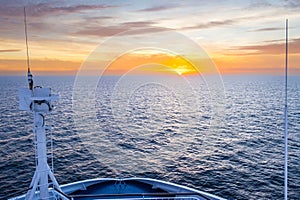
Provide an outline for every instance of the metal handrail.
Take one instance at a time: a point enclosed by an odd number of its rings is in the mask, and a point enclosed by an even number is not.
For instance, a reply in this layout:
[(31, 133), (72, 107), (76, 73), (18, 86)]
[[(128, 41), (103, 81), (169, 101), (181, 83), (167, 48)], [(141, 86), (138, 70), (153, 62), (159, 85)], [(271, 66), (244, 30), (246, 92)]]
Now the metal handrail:
[[(106, 198), (113, 197), (130, 197), (125, 199), (129, 199), (131, 200), (140, 199), (187, 199), (200, 199), (196, 196), (198, 196), (205, 199), (206, 200), (210, 200), (209, 198), (201, 194), (194, 192), (182, 192), (162, 193), (134, 193), (114, 194), (86, 194), (74, 195), (70, 195), (66, 194), (61, 191), (60, 191), (55, 188), (53, 189), (61, 195), (62, 195), (66, 198), (70, 199), (79, 198), (83, 198), (106, 197)], [(195, 195), (193, 196), (186, 196), (188, 195)], [(142, 197), (140, 198), (133, 198), (135, 197)]]

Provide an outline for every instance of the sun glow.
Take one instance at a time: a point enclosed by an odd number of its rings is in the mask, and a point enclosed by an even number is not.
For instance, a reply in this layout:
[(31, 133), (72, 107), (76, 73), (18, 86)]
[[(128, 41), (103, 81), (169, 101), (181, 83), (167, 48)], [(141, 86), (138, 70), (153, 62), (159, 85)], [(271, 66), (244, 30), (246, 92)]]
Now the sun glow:
[(192, 71), (192, 70), (187, 67), (189, 66), (184, 65), (180, 65), (182, 66), (178, 66), (178, 67), (174, 69), (177, 74), (180, 75), (187, 74), (195, 71)]
[(199, 73), (192, 64), (191, 64), (181, 56), (177, 55), (173, 55), (169, 53), (159, 52), (155, 52), (151, 51), (150, 53), (144, 50), (137, 52), (131, 52), (123, 55), (119, 57), (113, 62), (110, 65), (105, 71), (105, 75), (110, 75), (123, 74), (128, 72), (134, 70), (136, 74), (152, 74), (187, 75)]

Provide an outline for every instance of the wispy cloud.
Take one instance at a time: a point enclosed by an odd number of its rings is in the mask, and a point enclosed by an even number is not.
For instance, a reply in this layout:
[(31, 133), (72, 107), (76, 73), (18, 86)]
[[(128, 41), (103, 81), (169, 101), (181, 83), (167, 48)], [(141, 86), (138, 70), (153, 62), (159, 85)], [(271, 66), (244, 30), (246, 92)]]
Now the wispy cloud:
[(285, 0), (284, 2), (287, 7), (293, 7), (291, 8), (300, 7), (300, 1), (298, 0)]
[(63, 13), (63, 14), (70, 13), (75, 13), (84, 11), (89, 10), (98, 10), (112, 8), (117, 7), (119, 6), (108, 5), (102, 4), (104, 5), (83, 5), (69, 6), (71, 7), (65, 6), (51, 6), (51, 4), (47, 3), (42, 3), (40, 4), (35, 5), (31, 7), (30, 7), (29, 11), (30, 11), (32, 15), (37, 16), (53, 15)]
[[(56, 6), (53, 2), (49, 2), (47, 3), (31, 4), (26, 7), (27, 14), (31, 16), (32, 17), (39, 17), (53, 15), (72, 13), (75, 13), (90, 10), (98, 10), (112, 8), (119, 7), (119, 6), (103, 4), (99, 5), (85, 5), (63, 6)], [(0, 7), (0, 16), (5, 17), (23, 16), (23, 7), (17, 4), (13, 5), (7, 5), (3, 4), (5, 5)]]
[[(284, 54), (285, 52), (285, 43), (283, 42), (279, 43), (271, 43), (260, 45), (256, 45), (238, 46), (234, 47), (228, 50), (232, 52), (233, 53), (229, 53), (226, 55), (246, 55), (273, 54), (273, 55)], [(299, 54), (300, 52), (300, 38), (296, 38), (289, 41), (289, 53), (295, 54)]]
[(296, 8), (300, 7), (300, 1), (298, 0), (285, 0), (281, 1), (253, 1), (250, 3), (248, 8), (255, 8), (253, 9), (260, 8), (276, 8), (280, 7), (291, 8)]
[(180, 28), (183, 30), (190, 29), (205, 29), (209, 28), (218, 27), (222, 26), (231, 25), (235, 23), (235, 20), (231, 20), (227, 19), (228, 20), (218, 21), (209, 21), (211, 22), (197, 24), (193, 26), (188, 26)]
[(22, 50), (20, 49), (0, 49), (0, 53), (4, 53), (13, 52), (18, 52)]
[(156, 23), (152, 21), (136, 21), (132, 22), (125, 22), (120, 25), (122, 26), (126, 26), (131, 28), (132, 27), (136, 27), (143, 28), (155, 25)]
[(270, 27), (268, 28), (262, 28), (250, 30), (249, 32), (258, 32), (273, 31), (284, 30), (284, 28), (280, 27)]
[(161, 5), (159, 6), (155, 6), (148, 8), (137, 10), (139, 12), (155, 12), (160, 11), (167, 10), (178, 7), (179, 6), (171, 5)]
[[(53, 75), (62, 74), (76, 74), (76, 72), (80, 66), (80, 62), (69, 61), (65, 61), (56, 59), (31, 59), (30, 63), (31, 67), (32, 70), (35, 71), (35, 75), (45, 75), (49, 74)], [(1, 74), (7, 75), (8, 74), (20, 75), (24, 73), (27, 69), (26, 64), (26, 60), (14, 59), (2, 59), (0, 63)]]
[(80, 30), (75, 33), (75, 35), (81, 35), (96, 36), (105, 37), (115, 35), (122, 32), (129, 30), (127, 27), (117, 26), (108, 26), (104, 27), (87, 27), (84, 29)]
[(122, 23), (117, 26), (102, 26), (96, 25), (98, 26), (92, 26), (84, 27), (84, 29), (80, 30), (75, 33), (77, 35), (86, 35), (95, 36), (106, 37), (115, 35), (120, 33), (124, 33), (125, 36), (127, 31), (131, 31), (126, 34), (141, 34), (157, 32), (163, 31), (166, 30), (160, 27), (155, 27), (156, 23), (151, 21), (135, 21), (131, 22), (126, 22)]

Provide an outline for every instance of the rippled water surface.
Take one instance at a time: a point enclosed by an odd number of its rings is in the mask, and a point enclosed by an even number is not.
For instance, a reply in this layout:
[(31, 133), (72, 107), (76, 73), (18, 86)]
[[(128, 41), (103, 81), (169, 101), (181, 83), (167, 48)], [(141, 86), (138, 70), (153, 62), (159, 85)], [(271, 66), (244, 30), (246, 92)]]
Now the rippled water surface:
[[(55, 174), (60, 184), (91, 178), (104, 177), (130, 177), (135, 176), (161, 179), (185, 185), (230, 199), (283, 199), (283, 163), (284, 155), (283, 124), (284, 96), (283, 77), (275, 76), (224, 76), (222, 85), (205, 78), (195, 77), (141, 77), (129, 76), (127, 77), (103, 77), (94, 85), (91, 77), (86, 77), (83, 82), (74, 88), (75, 77), (35, 77), (35, 84), (51, 87), (53, 92), (61, 96), (51, 117), (46, 117), (53, 123), (54, 156), (54, 166)], [(0, 198), (6, 199), (8, 194), (25, 190), (29, 185), (35, 168), (32, 127), (32, 114), (18, 110), (17, 88), (26, 86), (26, 77), (0, 77), (0, 106)], [(299, 199), (300, 195), (300, 77), (289, 77), (289, 199)]]

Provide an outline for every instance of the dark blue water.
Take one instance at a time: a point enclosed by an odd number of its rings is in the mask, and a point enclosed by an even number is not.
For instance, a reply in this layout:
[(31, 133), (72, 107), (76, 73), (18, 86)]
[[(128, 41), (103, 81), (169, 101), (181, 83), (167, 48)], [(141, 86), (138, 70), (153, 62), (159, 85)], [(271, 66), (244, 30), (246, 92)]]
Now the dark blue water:
[[(90, 77), (74, 94), (74, 77), (35, 77), (35, 84), (52, 87), (52, 91), (59, 94), (60, 98), (52, 115), (54, 148), (54, 164), (55, 174), (60, 184), (91, 178), (104, 177), (130, 177), (135, 176), (161, 179), (185, 185), (230, 199), (283, 199), (284, 121), (284, 96), (283, 77), (275, 76), (222, 76), (224, 85), (210, 86), (214, 82), (198, 78), (160, 77), (105, 77), (98, 81), (95, 90)], [(0, 106), (0, 198), (6, 199), (9, 193), (22, 191), (29, 186), (35, 168), (32, 127), (32, 114), (18, 110), (17, 88), (26, 86), (26, 77), (0, 77)], [(290, 77), (289, 82), (289, 199), (300, 199), (300, 102), (300, 77)], [(84, 104), (91, 104), (92, 111)], [(81, 90), (85, 92), (75, 93)]]

